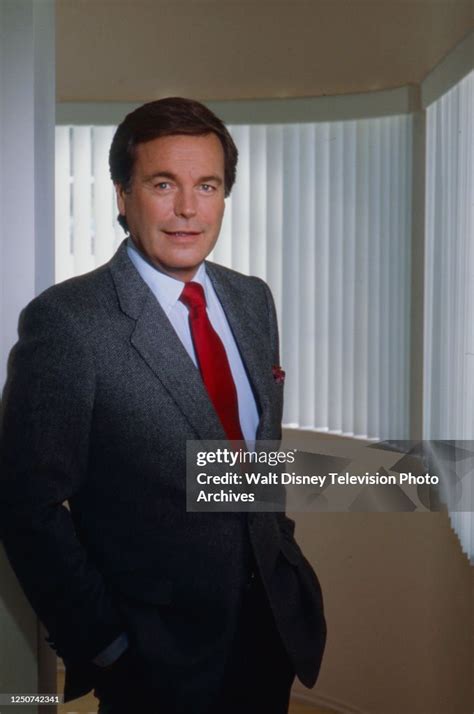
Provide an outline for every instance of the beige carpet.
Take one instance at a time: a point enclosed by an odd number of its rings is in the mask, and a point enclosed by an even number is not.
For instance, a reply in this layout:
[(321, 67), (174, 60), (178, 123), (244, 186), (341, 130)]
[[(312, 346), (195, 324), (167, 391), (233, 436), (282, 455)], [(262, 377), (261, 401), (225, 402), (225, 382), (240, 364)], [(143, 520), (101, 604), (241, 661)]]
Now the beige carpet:
[[(91, 692), (89, 695), (60, 706), (58, 708), (58, 714), (96, 714), (98, 702)], [(289, 710), (289, 714), (337, 714), (327, 709), (323, 709), (304, 704), (297, 702), (292, 702)], [(64, 672), (58, 672), (58, 691), (63, 691), (64, 677)]]

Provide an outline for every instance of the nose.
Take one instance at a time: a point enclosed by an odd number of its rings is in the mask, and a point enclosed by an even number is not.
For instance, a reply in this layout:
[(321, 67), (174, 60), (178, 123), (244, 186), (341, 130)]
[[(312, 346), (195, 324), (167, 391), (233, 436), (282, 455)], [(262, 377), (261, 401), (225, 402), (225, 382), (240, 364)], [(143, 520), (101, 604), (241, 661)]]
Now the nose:
[(183, 188), (184, 189), (179, 190), (175, 199), (174, 211), (176, 216), (180, 216), (188, 219), (194, 217), (196, 214), (196, 197), (192, 190), (188, 190)]

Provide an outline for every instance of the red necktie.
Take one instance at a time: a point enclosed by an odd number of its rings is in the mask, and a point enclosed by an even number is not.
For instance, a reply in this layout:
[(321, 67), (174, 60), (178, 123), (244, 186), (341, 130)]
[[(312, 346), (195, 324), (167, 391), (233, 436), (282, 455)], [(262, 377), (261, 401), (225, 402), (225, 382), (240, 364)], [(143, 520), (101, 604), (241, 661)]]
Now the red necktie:
[(189, 323), (194, 346), (202, 378), (211, 400), (229, 439), (234, 440), (243, 440), (239, 419), (238, 408), (237, 392), (223, 343), (214, 329), (208, 317), (206, 307), (206, 301), (202, 285), (195, 282), (187, 282), (179, 299), (189, 308)]

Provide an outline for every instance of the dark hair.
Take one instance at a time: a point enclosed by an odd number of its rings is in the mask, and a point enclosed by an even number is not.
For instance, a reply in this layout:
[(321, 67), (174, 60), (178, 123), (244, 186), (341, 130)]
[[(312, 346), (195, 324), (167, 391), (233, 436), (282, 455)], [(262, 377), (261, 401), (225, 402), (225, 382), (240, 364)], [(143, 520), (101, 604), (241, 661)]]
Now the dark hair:
[[(211, 133), (216, 134), (222, 145), (224, 153), (224, 185), (225, 197), (229, 195), (235, 181), (238, 152), (234, 142), (224, 123), (210, 110), (202, 104), (194, 100), (177, 97), (169, 97), (144, 104), (128, 114), (118, 127), (113, 138), (109, 154), (109, 165), (111, 178), (114, 183), (120, 185), (125, 191), (129, 190), (135, 159), (135, 148), (138, 144), (148, 142), (160, 137), (174, 135), (205, 135)], [(119, 215), (117, 220), (127, 233), (128, 225), (125, 216)]]

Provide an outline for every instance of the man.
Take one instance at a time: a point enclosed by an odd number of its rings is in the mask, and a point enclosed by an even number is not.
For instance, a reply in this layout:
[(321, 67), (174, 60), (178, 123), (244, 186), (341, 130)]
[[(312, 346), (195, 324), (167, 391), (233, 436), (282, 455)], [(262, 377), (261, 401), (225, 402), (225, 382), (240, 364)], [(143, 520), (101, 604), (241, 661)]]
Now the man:
[(203, 105), (187, 99), (169, 98), (145, 104), (127, 116), (117, 130), (110, 150), (110, 170), (116, 188), (120, 222), (129, 235), (107, 266), (48, 289), (25, 308), (20, 319), (19, 340), (11, 355), (2, 416), (0, 515), (5, 549), (21, 584), (66, 666), (65, 701), (94, 689), (103, 714), (136, 713), (287, 712), (294, 673), (309, 687), (316, 681), (326, 638), (320, 584), (293, 538), (294, 523), (281, 513), (187, 513), (185, 495), (186, 440), (202, 439), (280, 439), (283, 387), (279, 365), (277, 324), (271, 295), (265, 283), (204, 261), (218, 239), (226, 198), (235, 180), (237, 150), (224, 124)]

